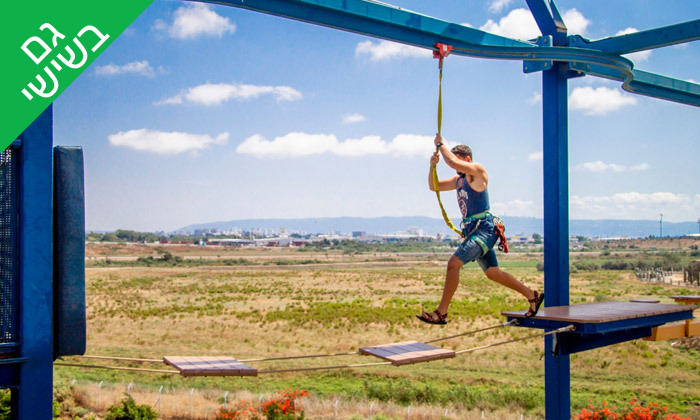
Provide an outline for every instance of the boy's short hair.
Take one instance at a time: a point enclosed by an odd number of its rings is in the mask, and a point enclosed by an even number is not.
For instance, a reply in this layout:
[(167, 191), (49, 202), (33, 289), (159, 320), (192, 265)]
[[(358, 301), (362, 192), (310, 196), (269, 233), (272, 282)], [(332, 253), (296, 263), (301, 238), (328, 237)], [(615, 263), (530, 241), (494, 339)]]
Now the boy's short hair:
[(467, 156), (471, 158), (473, 158), (472, 156), (472, 152), (469, 146), (463, 145), (459, 145), (452, 148), (451, 151), (453, 154), (458, 155), (465, 157)]

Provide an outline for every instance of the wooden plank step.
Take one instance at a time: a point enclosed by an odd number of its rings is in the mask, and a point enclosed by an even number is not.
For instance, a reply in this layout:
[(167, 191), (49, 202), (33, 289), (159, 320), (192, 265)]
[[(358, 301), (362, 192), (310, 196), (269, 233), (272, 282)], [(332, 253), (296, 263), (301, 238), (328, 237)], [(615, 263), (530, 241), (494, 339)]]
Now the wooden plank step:
[(650, 337), (646, 337), (645, 340), (650, 341), (660, 341), (678, 338), (686, 337), (686, 321), (678, 321), (669, 323), (656, 327), (652, 328), (652, 334)]
[(405, 342), (396, 343), (360, 348), (359, 350), (360, 354), (374, 356), (390, 362), (395, 366), (424, 362), (455, 357), (455, 351), (432, 346), (418, 341), (407, 341)]
[(641, 303), (660, 303), (660, 301), (659, 299), (639, 298), (638, 299), (634, 299), (630, 300), (630, 302)]
[(681, 303), (687, 304), (700, 303), (700, 296), (694, 296), (683, 295), (679, 296), (672, 296), (670, 297), (676, 301), (676, 302)]
[(165, 356), (163, 359), (165, 363), (174, 367), (180, 371), (181, 375), (186, 377), (193, 376), (257, 376), (258, 370), (242, 363), (230, 357), (216, 356)]

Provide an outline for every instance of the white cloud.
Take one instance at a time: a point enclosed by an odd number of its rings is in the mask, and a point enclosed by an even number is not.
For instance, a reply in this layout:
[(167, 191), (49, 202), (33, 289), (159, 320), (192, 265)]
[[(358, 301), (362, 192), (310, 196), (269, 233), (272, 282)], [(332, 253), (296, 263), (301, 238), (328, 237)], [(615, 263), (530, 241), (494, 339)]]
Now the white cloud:
[[(652, 53), (651, 49), (650, 50), (642, 51), (634, 53), (628, 54), (623, 55), (636, 63), (647, 61)], [(636, 28), (630, 27), (616, 33), (615, 36), (625, 35), (637, 32), (639, 31)]]
[(170, 37), (180, 39), (188, 39), (195, 38), (199, 36), (206, 36), (222, 38), (225, 33), (233, 33), (236, 29), (236, 25), (230, 22), (229, 18), (219, 15), (208, 6), (198, 3), (185, 5), (180, 7), (174, 12), (172, 24), (168, 24), (159, 19), (155, 24), (155, 29), (165, 31)]
[(626, 219), (643, 219), (658, 218), (660, 212), (664, 213), (664, 218), (683, 220), (688, 213), (700, 211), (700, 193), (692, 197), (687, 194), (679, 194), (667, 192), (642, 193), (636, 192), (625, 192), (607, 196), (572, 196), (570, 201), (573, 218), (603, 218)]
[(578, 87), (574, 88), (569, 98), (569, 105), (572, 110), (582, 110), (587, 115), (603, 115), (619, 109), (624, 106), (637, 104), (637, 99), (631, 95), (623, 94), (618, 90), (605, 87), (594, 88), (587, 86), (585, 87)]
[(600, 160), (593, 162), (587, 162), (580, 164), (575, 167), (576, 170), (583, 170), (597, 173), (614, 172), (639, 171), (646, 170), (650, 167), (647, 163), (643, 163), (636, 165), (632, 166), (628, 166), (612, 163), (606, 163)]
[(301, 99), (303, 95), (295, 89), (287, 86), (260, 86), (244, 84), (229, 84), (221, 83), (215, 84), (208, 83), (190, 88), (183, 93), (155, 102), (154, 105), (182, 104), (184, 100), (200, 105), (210, 106), (217, 105), (232, 99), (241, 100), (253, 99), (265, 95), (271, 95), (275, 97), (277, 101), (292, 101)]
[(509, 6), (512, 1), (513, 0), (492, 0), (490, 4), (489, 5), (488, 10), (493, 13), (499, 13), (508, 6)]
[[(433, 137), (408, 134), (399, 134), (390, 141), (383, 140), (378, 136), (367, 136), (357, 139), (347, 139), (341, 142), (334, 134), (312, 134), (293, 132), (271, 140), (265, 139), (262, 135), (256, 134), (243, 141), (237, 148), (237, 153), (248, 154), (261, 158), (286, 158), (325, 154), (331, 154), (349, 157), (354, 157), (372, 155), (387, 155), (397, 157), (414, 157), (419, 156), (428, 157), (434, 150)], [(445, 142), (451, 147), (451, 142)]]
[(95, 70), (95, 74), (101, 76), (113, 76), (125, 74), (134, 74), (149, 77), (155, 76), (155, 71), (148, 61), (144, 60), (140, 61), (131, 62), (121, 66), (112, 63), (102, 66), (97, 66)]
[[(522, 39), (524, 40), (537, 38), (541, 33), (529, 9), (519, 8), (511, 11), (497, 22), (489, 19), (480, 29), (491, 33), (511, 38)], [(575, 9), (570, 9), (563, 13), (562, 18), (567, 26), (569, 34), (584, 34), (590, 22), (584, 15)]]
[(563, 12), (562, 18), (567, 27), (567, 28), (569, 34), (584, 35), (588, 27), (592, 23), (583, 14), (576, 9), (571, 9)]
[(131, 130), (114, 134), (108, 136), (109, 143), (113, 146), (126, 147), (138, 151), (142, 151), (165, 155), (174, 155), (186, 152), (197, 152), (213, 145), (222, 144), (226, 144), (229, 136), (229, 132), (224, 132), (213, 138), (208, 135), (202, 135), (179, 132), (167, 132), (145, 129), (139, 129)]
[(541, 93), (537, 92), (534, 92), (533, 94), (527, 101), (528, 104), (533, 105), (540, 103), (541, 103), (542, 99), (542, 97)]
[(352, 113), (354, 114), (347, 114), (342, 116), (342, 121), (344, 124), (348, 124), (357, 123), (365, 121), (365, 117), (363, 115), (356, 113)]
[(517, 39), (530, 39), (535, 38), (541, 34), (533, 17), (529, 10), (521, 8), (513, 10), (503, 17), (497, 22), (489, 19), (480, 29), (494, 34)]
[(646, 163), (643, 163), (629, 167), (629, 170), (632, 171), (641, 171), (649, 169), (650, 165)]
[(356, 46), (355, 53), (355, 58), (368, 55), (371, 61), (376, 61), (387, 60), (397, 58), (431, 58), (433, 53), (429, 50), (389, 41), (383, 40), (376, 43), (371, 41), (365, 41), (361, 42)]
[(543, 160), (543, 152), (533, 152), (535, 153), (531, 153), (528, 155), (528, 159), (531, 161), (539, 161)]
[(533, 201), (529, 200), (513, 200), (506, 202), (495, 202), (491, 203), (491, 210), (494, 214), (502, 216), (510, 215), (525, 216), (537, 216), (541, 217), (541, 211), (535, 205)]

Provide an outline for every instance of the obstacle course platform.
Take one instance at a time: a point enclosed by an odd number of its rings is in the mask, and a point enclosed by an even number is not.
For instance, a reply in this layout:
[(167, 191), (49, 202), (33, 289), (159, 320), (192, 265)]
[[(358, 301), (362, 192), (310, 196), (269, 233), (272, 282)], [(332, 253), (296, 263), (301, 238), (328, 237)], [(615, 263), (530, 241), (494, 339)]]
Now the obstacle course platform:
[(577, 327), (574, 331), (557, 334), (556, 351), (561, 354), (570, 354), (626, 341), (653, 336), (653, 328), (672, 322), (693, 319), (692, 311), (698, 306), (632, 302), (595, 302), (575, 305), (548, 307), (541, 309), (535, 317), (525, 318), (526, 311), (503, 312), (509, 321), (517, 320), (520, 327), (547, 329), (555, 329), (570, 325)]
[[(700, 335), (700, 319), (686, 319), (685, 321), (673, 322), (653, 328), (651, 336), (644, 339), (648, 341), (659, 341), (680, 338), (691, 337)], [(671, 298), (680, 303), (687, 304), (700, 303), (700, 296), (672, 296)]]
[(432, 346), (418, 341), (407, 341), (404, 342), (367, 347), (359, 349), (360, 354), (374, 356), (390, 362), (395, 366), (399, 366), (403, 365), (455, 357), (455, 351)]
[(174, 367), (185, 377), (194, 376), (257, 376), (258, 370), (229, 357), (209, 357), (179, 356), (164, 356), (163, 360), (165, 363)]

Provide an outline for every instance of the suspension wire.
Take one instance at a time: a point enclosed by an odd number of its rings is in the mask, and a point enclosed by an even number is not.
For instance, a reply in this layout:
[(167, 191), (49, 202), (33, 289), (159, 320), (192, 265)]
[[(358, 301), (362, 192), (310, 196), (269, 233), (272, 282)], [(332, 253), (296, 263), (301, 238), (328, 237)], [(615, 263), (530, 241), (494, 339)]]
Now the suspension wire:
[(175, 370), (144, 369), (142, 368), (117, 367), (97, 365), (91, 365), (71, 363), (57, 362), (53, 366), (67, 366), (72, 367), (91, 368), (100, 369), (121, 370), (141, 372), (157, 373), (180, 374), (180, 372)]
[(464, 336), (481, 332), (489, 330), (508, 326), (513, 325), (518, 325), (518, 319), (513, 319), (513, 320), (500, 324), (493, 326), (487, 327), (480, 329), (454, 335), (441, 338), (434, 339), (429, 341), (425, 341), (426, 344), (432, 343), (458, 337)]
[(305, 355), (295, 356), (284, 356), (264, 358), (251, 359), (247, 359), (237, 360), (240, 362), (253, 362), (262, 361), (285, 360), (295, 359), (312, 358), (319, 358), (328, 357), (345, 356), (356, 355), (361, 354), (356, 351), (354, 352), (349, 352), (326, 354)]
[[(393, 362), (381, 362), (357, 364), (353, 364), (313, 367), (281, 369), (275, 369), (258, 371), (258, 375), (265, 374), (323, 370), (351, 368), (356, 368), (389, 365)], [(575, 325), (571, 325), (547, 332), (527, 336), (463, 350), (456, 351), (455, 355), (463, 354), (520, 341), (541, 337), (562, 332), (571, 331), (576, 329)], [(133, 368), (101, 366), (97, 365), (88, 365), (68, 363), (54, 363), (54, 365), (79, 367), (88, 368), (94, 368), (122, 370), (159, 373), (180, 374), (180, 371)], [(511, 324), (512, 321), (504, 324)]]
[(138, 358), (120, 357), (105, 356), (93, 355), (82, 355), (78, 357), (89, 359), (97, 359), (108, 360), (125, 361), (142, 362), (153, 363), (162, 363), (164, 359), (142, 359)]
[[(319, 358), (345, 356), (360, 355), (358, 351), (352, 352), (345, 352), (325, 354), (301, 355), (295, 356), (281, 356), (262, 358), (241, 359), (237, 361), (244, 363), (249, 362), (257, 362), (281, 360), (287, 360), (311, 358)], [(427, 344), (473, 334), (493, 329), (500, 328), (512, 325), (518, 325), (518, 320), (516, 319), (496, 325), (449, 336), (438, 338), (424, 342)], [(118, 357), (94, 355), (79, 355), (78, 357), (89, 359), (96, 359), (122, 361), (140, 362), (147, 363), (163, 363), (162, 359), (131, 358), (127, 357)]]
[(374, 362), (376, 363), (353, 364), (344, 365), (324, 366), (320, 367), (298, 368), (283, 369), (273, 370), (268, 370), (258, 371), (258, 374), (280, 373), (291, 372), (309, 371), (322, 370), (339, 369), (348, 368), (357, 368), (374, 366), (387, 365), (393, 364), (391, 362)]
[(523, 337), (495, 343), (464, 350), (456, 351), (455, 354), (462, 354), (497, 346), (507, 344), (514, 342), (521, 341), (533, 338), (541, 337), (562, 332), (574, 330), (576, 328), (575, 325), (568, 325), (570, 326), (559, 328), (559, 329), (543, 333), (536, 334)]

